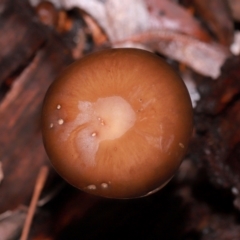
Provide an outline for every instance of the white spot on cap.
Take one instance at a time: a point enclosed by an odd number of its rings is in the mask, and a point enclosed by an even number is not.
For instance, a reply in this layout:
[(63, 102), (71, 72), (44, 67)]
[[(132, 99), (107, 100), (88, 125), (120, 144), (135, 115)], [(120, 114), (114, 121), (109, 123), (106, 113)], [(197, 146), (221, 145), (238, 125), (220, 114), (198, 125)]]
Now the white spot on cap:
[(96, 190), (96, 186), (94, 185), (89, 185), (87, 188), (90, 190)]
[(53, 128), (53, 123), (50, 123), (50, 126), (48, 127)]
[(102, 118), (98, 117), (98, 121), (99, 121), (101, 125), (105, 125), (105, 124)]
[(58, 122), (59, 125), (61, 125), (65, 122), (64, 121), (63, 119), (59, 119)]
[(101, 186), (103, 189), (107, 189), (108, 188), (108, 184), (106, 183), (102, 183)]
[(60, 109), (61, 107), (62, 106), (58, 104), (57, 107), (57, 109)]
[(182, 148), (184, 148), (184, 145), (181, 143), (179, 143), (179, 146)]
[(94, 136), (92, 137), (96, 136), (96, 132), (94, 132), (94, 134), (93, 132), (91, 136)]

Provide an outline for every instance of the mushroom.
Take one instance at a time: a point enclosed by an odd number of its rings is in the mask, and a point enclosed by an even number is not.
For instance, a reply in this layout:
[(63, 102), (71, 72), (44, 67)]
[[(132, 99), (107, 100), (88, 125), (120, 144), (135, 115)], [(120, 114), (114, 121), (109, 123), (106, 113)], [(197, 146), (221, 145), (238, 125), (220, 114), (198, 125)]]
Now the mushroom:
[(181, 78), (173, 71), (171, 67), (159, 57), (147, 51), (138, 49), (108, 49), (91, 54), (77, 61), (68, 67), (52, 84), (48, 90), (44, 101), (42, 115), (42, 130), (44, 146), (54, 168), (65, 180), (74, 186), (86, 192), (110, 198), (134, 198), (148, 195), (158, 190), (167, 184), (175, 174), (186, 152), (192, 132), (193, 118), (191, 101), (187, 90)]

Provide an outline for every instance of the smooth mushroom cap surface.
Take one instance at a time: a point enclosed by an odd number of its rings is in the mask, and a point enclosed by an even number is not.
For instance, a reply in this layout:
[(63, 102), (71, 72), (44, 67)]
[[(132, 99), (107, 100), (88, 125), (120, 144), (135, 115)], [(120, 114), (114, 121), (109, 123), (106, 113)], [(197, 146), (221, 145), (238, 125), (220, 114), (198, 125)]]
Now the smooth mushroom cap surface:
[(84, 191), (109, 198), (133, 198), (147, 195), (161, 188), (171, 179), (178, 168), (186, 152), (192, 132), (193, 118), (191, 101), (187, 90), (181, 78), (173, 71), (171, 67), (155, 54), (140, 49), (110, 49), (91, 54), (77, 61), (68, 67), (51, 85), (44, 100), (42, 116), (42, 130), (45, 149), (55, 169), (67, 182)]

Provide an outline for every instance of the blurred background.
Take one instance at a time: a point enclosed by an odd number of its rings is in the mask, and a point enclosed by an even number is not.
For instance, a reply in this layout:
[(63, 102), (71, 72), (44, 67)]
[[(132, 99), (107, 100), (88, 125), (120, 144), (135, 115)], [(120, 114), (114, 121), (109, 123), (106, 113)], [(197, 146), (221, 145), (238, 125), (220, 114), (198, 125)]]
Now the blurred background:
[[(33, 240), (102, 239), (221, 240), (240, 240), (240, 56), (240, 1), (236, 0), (121, 0), (54, 0), (50, 1), (30, 0), (0, 0), (0, 228), (0, 240), (14, 240), (20, 237), (34, 190), (38, 186), (37, 177), (43, 166), (48, 166), (48, 176), (38, 201), (28, 237)], [(72, 187), (59, 177), (50, 164), (42, 143), (40, 122), (42, 102), (47, 89), (51, 83), (67, 65), (91, 52), (112, 47), (132, 47), (145, 49), (153, 52), (165, 59), (182, 77), (190, 93), (194, 110), (194, 130), (188, 153), (175, 177), (164, 189), (148, 197), (128, 200), (105, 199), (87, 194)]]

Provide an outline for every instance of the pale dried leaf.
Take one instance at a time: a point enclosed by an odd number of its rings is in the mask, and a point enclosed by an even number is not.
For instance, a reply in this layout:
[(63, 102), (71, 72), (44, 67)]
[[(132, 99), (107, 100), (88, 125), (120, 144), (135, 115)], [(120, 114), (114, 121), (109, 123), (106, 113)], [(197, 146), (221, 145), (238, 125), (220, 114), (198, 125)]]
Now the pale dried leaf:
[(146, 7), (144, 0), (120, 0), (106, 0), (102, 1), (96, 0), (60, 0), (63, 8), (70, 9), (74, 7), (77, 7), (85, 11), (93, 17), (97, 22), (104, 30), (108, 36), (110, 41), (115, 41), (122, 40), (133, 35), (146, 30), (149, 28), (149, 14)]
[(235, 55), (240, 55), (240, 31), (236, 31), (234, 35), (234, 40), (230, 47), (231, 52)]
[(9, 211), (5, 212), (0, 215), (0, 239), (3, 240), (9, 240), (18, 239), (20, 235), (21, 231), (23, 227), (24, 221), (26, 217), (27, 212), (27, 208), (23, 207), (20, 207), (20, 208), (14, 211)]
[[(149, 10), (149, 3), (154, 4), (154, 0), (97, 0), (59, 0), (61, 7), (65, 9), (70, 9), (74, 7), (77, 7), (83, 10), (93, 17), (107, 35), (112, 46), (128, 45), (137, 46), (154, 51), (157, 51), (170, 58), (184, 63), (197, 72), (205, 76), (209, 76), (216, 79), (220, 74), (221, 68), (226, 59), (230, 56), (230, 52), (225, 48), (220, 45), (203, 42), (193, 37), (198, 35), (198, 31), (200, 35), (201, 30), (199, 25), (191, 30), (186, 28), (184, 32), (189, 34), (182, 34), (178, 31), (171, 31), (169, 26), (162, 27), (153, 25), (152, 16)], [(172, 13), (170, 8), (166, 8), (166, 6), (160, 4), (158, 8), (163, 8), (166, 13), (174, 20), (174, 24), (183, 24), (178, 18), (174, 18), (173, 13), (176, 9), (180, 15), (181, 20), (183, 15), (191, 19), (191, 15), (184, 13), (184, 10), (176, 5)], [(164, 0), (165, 5), (168, 1)]]
[(201, 25), (199, 21), (195, 18), (193, 16), (187, 9), (176, 3), (172, 1), (166, 0), (145, 0), (149, 13), (150, 29), (158, 29), (169, 30), (187, 34), (188, 35), (203, 41), (210, 42), (211, 38), (204, 28)]
[(148, 46), (152, 49), (161, 53), (168, 57), (186, 64), (188, 66), (197, 72), (205, 76), (211, 77), (215, 79), (219, 76), (221, 72), (221, 68), (226, 59), (230, 56), (230, 52), (224, 47), (220, 45), (216, 44), (209, 44), (202, 42), (198, 40), (185, 35), (172, 32), (168, 31), (153, 31), (146, 33), (135, 36), (127, 41), (132, 41), (137, 43), (141, 43)]

